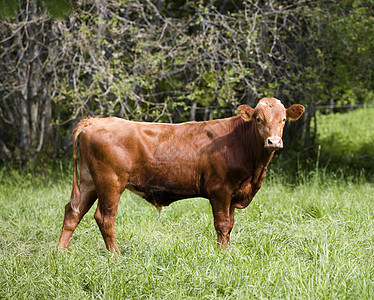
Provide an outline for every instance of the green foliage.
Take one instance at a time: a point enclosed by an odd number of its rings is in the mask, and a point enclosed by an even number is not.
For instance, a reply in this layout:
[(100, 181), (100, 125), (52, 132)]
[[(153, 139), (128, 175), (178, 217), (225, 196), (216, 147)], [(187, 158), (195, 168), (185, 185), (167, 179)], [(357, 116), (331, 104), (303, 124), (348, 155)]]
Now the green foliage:
[(4, 18), (5, 17), (13, 16), (16, 11), (18, 7), (18, 5), (17, 1), (13, 0), (1, 0), (0, 3), (0, 17)]
[(237, 210), (230, 252), (221, 252), (216, 249), (216, 239), (210, 205), (206, 199), (185, 200), (173, 204), (159, 213), (147, 202), (130, 193), (125, 193), (122, 197), (116, 222), (116, 233), (121, 256), (113, 256), (106, 251), (100, 233), (92, 216), (95, 208), (91, 209), (78, 227), (72, 238), (70, 252), (62, 253), (56, 249), (63, 219), (64, 207), (69, 198), (71, 186), (70, 180), (55, 181), (51, 180), (35, 184), (32, 178), (5, 176), (1, 172), (0, 212), (0, 297), (4, 299), (38, 299), (42, 298), (87, 299), (97, 298), (102, 299), (252, 299), (267, 298), (288, 299), (303, 298), (334, 299), (349, 298), (370, 299), (374, 297), (373, 272), (373, 237), (374, 220), (371, 212), (374, 192), (372, 185), (337, 182), (331, 177), (317, 178), (313, 181), (291, 186), (278, 177), (267, 177), (260, 192), (246, 210)]
[(359, 0), (355, 1), (346, 0), (335, 3), (326, 1), (316, 1), (305, 14), (308, 21), (309, 36), (303, 40), (313, 47), (307, 49), (308, 57), (307, 62), (311, 72), (305, 75), (311, 79), (309, 81), (312, 85), (310, 90), (318, 102), (328, 104), (332, 102), (338, 104), (373, 103), (373, 99), (370, 95), (374, 87), (369, 75), (374, 66), (374, 62), (369, 56), (374, 50), (374, 12), (373, 1)]
[[(38, 0), (40, 3), (51, 16), (57, 19), (62, 18), (68, 16), (71, 11), (72, 6), (70, 0)], [(14, 17), (18, 12), (19, 8), (22, 4), (26, 2), (25, 0), (1, 0), (0, 4), (0, 17)]]
[(72, 8), (71, 3), (71, 1), (67, 0), (41, 0), (47, 12), (56, 19), (66, 17), (70, 14)]

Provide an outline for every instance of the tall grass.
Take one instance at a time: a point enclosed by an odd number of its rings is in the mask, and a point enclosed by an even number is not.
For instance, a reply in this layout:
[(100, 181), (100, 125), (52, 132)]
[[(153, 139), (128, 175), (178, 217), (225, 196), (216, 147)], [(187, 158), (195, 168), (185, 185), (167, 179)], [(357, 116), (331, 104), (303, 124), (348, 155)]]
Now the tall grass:
[(72, 238), (70, 250), (67, 254), (56, 249), (62, 224), (64, 207), (70, 193), (70, 179), (57, 181), (51, 180), (35, 183), (31, 178), (18, 181), (1, 178), (0, 210), (0, 298), (11, 299), (191, 299), (257, 299), (262, 298), (369, 299), (374, 297), (374, 222), (372, 206), (374, 199), (374, 187), (368, 183), (357, 184), (317, 178), (309, 183), (301, 183), (292, 187), (278, 178), (269, 176), (251, 206), (244, 210), (237, 210), (230, 251), (222, 252), (216, 249), (216, 239), (210, 205), (206, 199), (193, 199), (176, 202), (159, 213), (145, 201), (127, 191), (121, 199), (116, 225), (116, 233), (121, 255), (116, 257), (107, 252), (93, 217), (94, 207), (84, 218)]
[(354, 169), (356, 174), (366, 174), (371, 178), (374, 174), (374, 153), (373, 149), (374, 145), (374, 108), (365, 108), (346, 113), (339, 113), (327, 115), (318, 115), (318, 134), (317, 143), (319, 146), (321, 155), (320, 157), (322, 165), (332, 170), (342, 171), (352, 175)]

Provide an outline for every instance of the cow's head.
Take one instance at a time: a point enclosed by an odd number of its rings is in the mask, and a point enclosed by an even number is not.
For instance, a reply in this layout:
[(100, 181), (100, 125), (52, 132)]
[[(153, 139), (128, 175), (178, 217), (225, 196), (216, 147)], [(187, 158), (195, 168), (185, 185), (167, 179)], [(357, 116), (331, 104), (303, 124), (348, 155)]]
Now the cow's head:
[(254, 120), (257, 134), (264, 143), (264, 148), (271, 151), (281, 149), (283, 148), (283, 143), (282, 138), (283, 130), (286, 120), (294, 121), (300, 118), (305, 110), (304, 106), (297, 104), (295, 104), (286, 109), (278, 99), (272, 98), (262, 98), (254, 109), (247, 105), (243, 105), (239, 106), (238, 110), (242, 118), (246, 121)]

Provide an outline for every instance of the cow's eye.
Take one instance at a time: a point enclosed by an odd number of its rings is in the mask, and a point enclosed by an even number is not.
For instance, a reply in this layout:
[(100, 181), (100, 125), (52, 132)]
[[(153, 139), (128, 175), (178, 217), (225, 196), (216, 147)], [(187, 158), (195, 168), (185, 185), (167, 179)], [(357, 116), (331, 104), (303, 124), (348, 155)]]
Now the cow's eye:
[(257, 116), (256, 120), (259, 124), (261, 121), (262, 120), (258, 117)]
[(284, 119), (281, 121), (285, 122), (286, 120), (286, 118), (282, 118)]

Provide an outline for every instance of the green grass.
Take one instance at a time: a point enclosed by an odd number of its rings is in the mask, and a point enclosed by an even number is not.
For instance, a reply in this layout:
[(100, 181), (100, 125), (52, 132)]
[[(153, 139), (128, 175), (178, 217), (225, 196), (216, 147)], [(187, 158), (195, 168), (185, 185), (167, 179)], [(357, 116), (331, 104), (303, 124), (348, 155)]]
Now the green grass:
[(317, 115), (318, 127), (318, 135), (317, 144), (321, 145), (320, 154), (321, 162), (327, 167), (331, 169), (356, 170), (360, 172), (372, 175), (374, 174), (374, 108), (363, 108), (347, 113), (339, 113), (327, 115)]
[(90, 210), (77, 229), (72, 239), (69, 253), (62, 253), (56, 248), (62, 224), (64, 206), (70, 194), (70, 180), (49, 180), (37, 183), (24, 177), (12, 181), (2, 177), (0, 197), (0, 298), (9, 299), (264, 299), (292, 299), (297, 298), (320, 299), (369, 299), (374, 297), (374, 222), (372, 204), (374, 200), (374, 186), (364, 183), (356, 184), (316, 178), (308, 183), (291, 186), (274, 177), (268, 177), (253, 203), (246, 210), (237, 210), (230, 252), (221, 252), (217, 250), (210, 205), (206, 199), (185, 200), (173, 204), (159, 213), (145, 201), (130, 193), (126, 193), (121, 199), (116, 225), (116, 235), (122, 256), (113, 256), (106, 251), (99, 231), (93, 218), (94, 208)]

